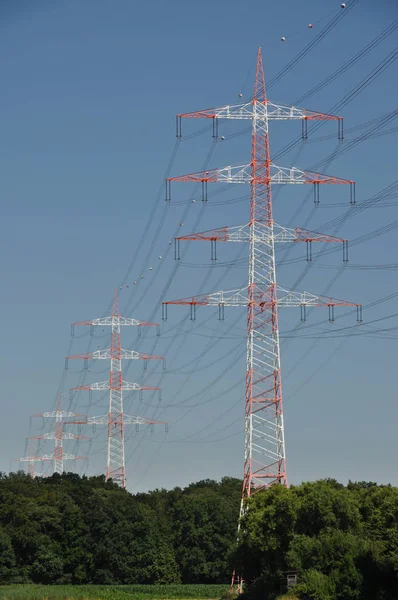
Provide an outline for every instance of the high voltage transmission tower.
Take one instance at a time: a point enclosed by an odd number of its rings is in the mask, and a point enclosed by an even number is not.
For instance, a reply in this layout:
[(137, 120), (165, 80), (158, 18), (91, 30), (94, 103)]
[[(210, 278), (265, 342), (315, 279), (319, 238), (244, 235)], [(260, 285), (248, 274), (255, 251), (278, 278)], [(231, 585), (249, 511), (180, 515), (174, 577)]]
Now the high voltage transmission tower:
[(26, 462), (28, 465), (28, 473), (33, 477), (35, 476), (34, 463), (39, 462), (51, 461), (53, 464), (53, 473), (63, 474), (64, 470), (64, 460), (86, 460), (86, 457), (78, 456), (64, 452), (63, 443), (64, 440), (74, 440), (91, 439), (87, 437), (63, 431), (63, 419), (82, 416), (77, 413), (61, 410), (61, 395), (59, 395), (57, 401), (56, 410), (39, 414), (33, 415), (35, 417), (49, 418), (55, 420), (55, 430), (44, 434), (30, 437), (27, 439), (34, 440), (54, 440), (54, 452), (51, 454), (46, 454), (39, 456), (34, 456), (31, 448), (28, 456), (18, 459), (21, 462)]
[(305, 321), (307, 307), (322, 306), (329, 309), (329, 320), (334, 321), (334, 306), (356, 306), (357, 321), (362, 321), (362, 305), (315, 295), (305, 292), (289, 291), (277, 285), (275, 258), (275, 243), (307, 242), (307, 260), (311, 260), (311, 244), (318, 242), (342, 243), (343, 249), (343, 261), (348, 261), (348, 245), (346, 240), (302, 229), (291, 229), (280, 226), (273, 220), (272, 187), (280, 184), (313, 185), (315, 203), (319, 203), (319, 188), (325, 184), (343, 184), (349, 186), (351, 203), (355, 203), (355, 182), (323, 174), (299, 170), (295, 167), (279, 167), (271, 161), (269, 137), (269, 120), (302, 120), (302, 137), (307, 138), (308, 121), (336, 121), (338, 126), (338, 139), (343, 139), (343, 121), (341, 117), (275, 104), (267, 99), (266, 94), (261, 49), (258, 49), (254, 93), (251, 102), (177, 115), (177, 138), (182, 136), (182, 118), (203, 118), (212, 120), (214, 137), (218, 137), (218, 119), (252, 120), (252, 145), (251, 162), (245, 165), (225, 167), (166, 179), (166, 200), (171, 201), (171, 182), (194, 182), (202, 185), (202, 201), (207, 202), (207, 183), (217, 182), (250, 185), (250, 211), (248, 223), (238, 227), (225, 227), (175, 238), (177, 260), (179, 256), (180, 240), (206, 240), (211, 242), (214, 261), (217, 241), (230, 242), (245, 242), (249, 244), (248, 284), (245, 288), (200, 295), (162, 303), (163, 319), (167, 319), (167, 306), (173, 304), (189, 306), (194, 320), (197, 306), (218, 306), (219, 318), (223, 320), (225, 306), (247, 306), (246, 369), (244, 455), (244, 471), (241, 510), (241, 517), (245, 510), (245, 500), (257, 491), (277, 483), (287, 486), (287, 481), (278, 318), (278, 307), (300, 307), (301, 317)]
[(125, 425), (135, 424), (138, 430), (140, 425), (147, 425), (164, 424), (167, 432), (167, 423), (141, 417), (124, 414), (123, 391), (133, 391), (156, 390), (160, 392), (160, 388), (141, 385), (124, 381), (122, 375), (122, 359), (144, 360), (146, 368), (148, 360), (162, 360), (165, 368), (165, 357), (146, 354), (121, 348), (120, 330), (121, 326), (151, 326), (158, 327), (157, 324), (120, 316), (117, 293), (115, 289), (112, 314), (106, 317), (88, 321), (73, 323), (72, 328), (72, 335), (74, 335), (74, 327), (83, 325), (92, 327), (99, 326), (111, 326), (111, 345), (108, 349), (66, 357), (65, 367), (68, 368), (68, 359), (83, 359), (84, 361), (100, 359), (110, 360), (110, 371), (109, 380), (88, 385), (79, 386), (73, 390), (95, 390), (102, 391), (109, 390), (109, 403), (108, 414), (100, 416), (86, 417), (82, 420), (72, 421), (67, 424), (93, 424), (108, 425), (108, 434), (106, 479), (113, 481), (122, 487), (126, 487), (125, 451), (124, 446), (124, 431)]
[(35, 468), (35, 462), (40, 462), (51, 461), (54, 459), (50, 455), (40, 456), (35, 456), (33, 446), (34, 445), (30, 444), (27, 456), (13, 460), (20, 462), (26, 463), (27, 467), (26, 469), (27, 473), (31, 478), (35, 478), (37, 475)]

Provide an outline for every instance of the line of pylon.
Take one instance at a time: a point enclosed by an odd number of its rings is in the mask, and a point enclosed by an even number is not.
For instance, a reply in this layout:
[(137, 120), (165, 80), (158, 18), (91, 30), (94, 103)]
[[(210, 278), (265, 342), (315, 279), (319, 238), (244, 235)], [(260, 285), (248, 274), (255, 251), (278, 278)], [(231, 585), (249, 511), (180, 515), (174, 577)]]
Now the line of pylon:
[(52, 462), (53, 469), (53, 473), (63, 474), (64, 470), (64, 460), (87, 460), (87, 457), (79, 456), (64, 452), (63, 440), (88, 440), (88, 437), (63, 431), (64, 418), (78, 417), (82, 415), (69, 411), (63, 411), (61, 407), (61, 395), (59, 393), (55, 410), (33, 415), (33, 417), (49, 418), (55, 420), (55, 430), (36, 436), (31, 436), (27, 439), (40, 441), (50, 440), (54, 440), (54, 452), (37, 456), (34, 455), (32, 445), (30, 447), (28, 456), (17, 459), (20, 462), (27, 463), (27, 471), (30, 476), (35, 477), (35, 462)]
[(68, 369), (69, 359), (81, 359), (85, 361), (85, 369), (89, 360), (104, 359), (110, 361), (110, 372), (108, 380), (72, 388), (71, 393), (82, 390), (109, 391), (109, 406), (107, 414), (93, 417), (61, 409), (61, 395), (58, 396), (56, 410), (32, 416), (55, 419), (55, 431), (27, 438), (39, 441), (54, 440), (54, 450), (52, 454), (35, 455), (31, 445), (27, 456), (15, 460), (26, 464), (28, 475), (36, 477), (35, 466), (37, 462), (52, 462), (53, 473), (63, 474), (64, 470), (64, 460), (88, 459), (64, 452), (63, 440), (87, 440), (92, 438), (63, 431), (63, 425), (107, 425), (107, 456), (105, 476), (122, 487), (126, 487), (125, 441), (124, 436), (125, 426), (135, 424), (137, 431), (141, 425), (148, 425), (152, 428), (158, 424), (164, 425), (167, 433), (168, 429), (168, 422), (124, 414), (123, 391), (157, 391), (161, 400), (161, 388), (123, 381), (122, 372), (122, 359), (143, 360), (145, 370), (149, 360), (161, 360), (165, 369), (165, 357), (142, 353), (131, 350), (126, 350), (121, 347), (120, 330), (122, 326), (155, 327), (159, 336), (159, 328), (158, 324), (120, 316), (117, 291), (115, 289), (111, 314), (106, 317), (72, 324), (72, 337), (76, 326), (102, 327), (111, 326), (111, 348), (65, 357), (65, 369)]

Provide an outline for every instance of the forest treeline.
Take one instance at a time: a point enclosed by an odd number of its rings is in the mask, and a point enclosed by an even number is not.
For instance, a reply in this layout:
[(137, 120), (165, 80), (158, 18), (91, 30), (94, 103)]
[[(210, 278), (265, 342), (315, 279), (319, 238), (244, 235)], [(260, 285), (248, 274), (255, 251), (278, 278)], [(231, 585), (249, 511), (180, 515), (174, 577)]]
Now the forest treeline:
[(21, 472), (8, 475), (0, 474), (0, 583), (92, 583), (97, 584), (174, 583), (227, 583), (230, 577), (228, 553), (236, 537), (236, 527), (240, 506), (241, 483), (238, 479), (223, 478), (221, 482), (202, 481), (182, 489), (160, 490), (133, 495), (101, 477), (81, 477), (73, 473), (33, 479)]
[(255, 494), (250, 500), (250, 506), (241, 527), (244, 534), (237, 552), (237, 561), (248, 584), (247, 596), (255, 599), (270, 600), (278, 596), (283, 588), (284, 574), (289, 571), (297, 575), (298, 584), (294, 591), (294, 597), (313, 600), (398, 600), (398, 488), (370, 483), (349, 483), (346, 487), (333, 480), (322, 480), (291, 487), (272, 486), (267, 492)]
[(133, 495), (101, 477), (81, 477), (72, 473), (33, 479), (22, 473), (0, 475), (0, 583), (130, 584), (141, 583), (229, 583), (232, 563), (236, 565), (246, 581), (245, 596), (249, 599), (273, 600), (282, 592), (288, 570), (298, 575), (296, 597), (314, 600), (398, 600), (398, 488), (370, 483), (350, 483), (345, 487), (334, 480), (323, 480), (285, 488), (276, 486), (252, 496), (242, 523), (239, 543), (236, 547), (236, 526), (240, 507), (241, 480), (225, 477), (219, 482), (207, 480), (192, 484), (184, 489), (160, 490)]

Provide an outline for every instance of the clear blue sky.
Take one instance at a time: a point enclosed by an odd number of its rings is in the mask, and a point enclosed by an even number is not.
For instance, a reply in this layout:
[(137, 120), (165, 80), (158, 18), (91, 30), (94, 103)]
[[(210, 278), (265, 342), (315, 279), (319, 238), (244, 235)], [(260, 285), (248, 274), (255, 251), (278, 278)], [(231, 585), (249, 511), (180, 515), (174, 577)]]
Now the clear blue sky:
[[(120, 293), (121, 311), (134, 317), (159, 321), (161, 296), (170, 299), (245, 285), (244, 250), (233, 244), (219, 245), (217, 266), (210, 266), (210, 247), (192, 242), (177, 269), (169, 242), (175, 234), (248, 221), (248, 203), (244, 187), (212, 188), (206, 208), (191, 185), (175, 184), (172, 205), (165, 207), (161, 185), (175, 145), (175, 114), (239, 101), (250, 97), (257, 46), (262, 45), (266, 80), (272, 80), (341, 9), (339, 0), (285, 0), (281, 2), (222, 0), (215, 2), (100, 0), (38, 1), (2, 0), (0, 7), (0, 61), (1, 95), (0, 158), (2, 319), (1, 344), (2, 418), (0, 424), (0, 470), (9, 470), (10, 459), (23, 455), (26, 437), (49, 429), (38, 420), (30, 425), (29, 415), (53, 409), (58, 389), (64, 393), (81, 382), (106, 380), (106, 363), (93, 364), (85, 374), (77, 362), (64, 374), (64, 356), (108, 345), (107, 331), (70, 339), (70, 323), (106, 315), (114, 287), (124, 286)], [(397, 297), (364, 310), (363, 331), (343, 329), (356, 323), (353, 315), (341, 318), (329, 326), (326, 312), (318, 308), (298, 331), (300, 314), (293, 308), (280, 313), (288, 474), (290, 482), (326, 477), (398, 483), (396, 471), (398, 407), (396, 393), (397, 339), (378, 330), (398, 326), (396, 316), (367, 326), (366, 322), (396, 314)], [(192, 480), (242, 475), (243, 449), (245, 313), (231, 308), (221, 324), (212, 308), (200, 310), (196, 322), (191, 323), (184, 308), (172, 307), (158, 341), (151, 332), (136, 341), (136, 331), (123, 330), (123, 346), (167, 356), (168, 373), (152, 363), (145, 373), (136, 360), (125, 373), (126, 380), (163, 387), (162, 403), (150, 395), (126, 398), (126, 412), (169, 421), (168, 435), (160, 428), (152, 435), (130, 429), (126, 443), (128, 485), (133, 491), (187, 484)], [(279, 250), (279, 285), (321, 293), (328, 288), (331, 295), (367, 305), (396, 292), (397, 270), (355, 268), (359, 266), (397, 264), (397, 229), (351, 246), (349, 267), (342, 272), (340, 252), (323, 255), (308, 270), (303, 246)], [(365, 46), (398, 17), (396, 0), (361, 0), (322, 41), (268, 91), (271, 100), (284, 104), (293, 103)], [(357, 180), (357, 202), (365, 201), (396, 180), (397, 119), (385, 127), (386, 134), (367, 139), (325, 165), (326, 173)], [(214, 145), (206, 122), (186, 122), (185, 134), (200, 133), (180, 143), (171, 169), (173, 175), (250, 161), (250, 140), (245, 123), (222, 123), (220, 133), (226, 139)], [(348, 211), (348, 194), (344, 185), (323, 189), (319, 210), (301, 187), (287, 186), (275, 194), (275, 217), (279, 224), (317, 229)], [(348, 131), (395, 109), (398, 92), (398, 62), (394, 63), (338, 113), (345, 117), (346, 142), (368, 131), (371, 125)], [(308, 108), (327, 112), (396, 48), (397, 29), (354, 66), (302, 104)], [(352, 216), (330, 233), (353, 240), (396, 221), (398, 202), (394, 196)], [(301, 144), (278, 160), (279, 165), (308, 168), (340, 148), (334, 138)], [(91, 454), (87, 473), (104, 472), (106, 432), (98, 426), (91, 445), (67, 443), (66, 451)], [(300, 133), (299, 123), (274, 123), (270, 134), (273, 156)], [(83, 392), (73, 397), (73, 409), (91, 415), (106, 413), (107, 397)], [(311, 139), (334, 133), (334, 127), (326, 123)], [(142, 246), (140, 241), (153, 207), (157, 206)]]

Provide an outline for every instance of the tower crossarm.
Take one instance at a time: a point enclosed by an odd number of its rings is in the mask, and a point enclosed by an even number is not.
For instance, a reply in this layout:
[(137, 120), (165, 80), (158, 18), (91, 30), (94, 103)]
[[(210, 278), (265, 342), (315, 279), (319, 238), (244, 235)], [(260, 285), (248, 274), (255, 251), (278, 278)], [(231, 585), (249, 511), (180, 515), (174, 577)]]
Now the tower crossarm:
[(140, 321), (136, 319), (121, 316), (115, 315), (96, 319), (88, 321), (76, 322), (72, 324), (72, 327), (77, 326), (151, 326), (158, 327), (158, 324), (144, 321)]
[(300, 307), (301, 313), (301, 320), (306, 321), (306, 311), (308, 307), (326, 307), (329, 311), (329, 321), (334, 323), (335, 317), (334, 311), (335, 307), (351, 307), (355, 309), (358, 324), (362, 322), (362, 305), (348, 301), (324, 296), (317, 296), (309, 292), (293, 291), (286, 290), (278, 286), (278, 307)]
[[(338, 135), (339, 139), (343, 139), (343, 118), (339, 116), (315, 111), (293, 106), (289, 106), (277, 104), (265, 99), (261, 101), (241, 103), (185, 113), (181, 113), (176, 116), (176, 133), (177, 137), (182, 137), (182, 119), (188, 118), (193, 119), (213, 119), (215, 123), (217, 119), (241, 120), (300, 120), (305, 122), (312, 121), (336, 121), (338, 124)], [(303, 136), (306, 140), (307, 134), (307, 127), (303, 128)], [(213, 126), (213, 136), (217, 137), (217, 128)]]
[(221, 304), (228, 306), (247, 306), (248, 301), (247, 296), (247, 288), (225, 291), (220, 291), (212, 293), (199, 295), (180, 299), (163, 302), (163, 305), (173, 305), (193, 306), (191, 305), (200, 306), (217, 306)]
[(203, 182), (207, 183), (211, 182), (238, 183), (250, 183), (254, 182), (264, 184), (272, 183), (279, 184), (354, 184), (354, 181), (311, 171), (304, 171), (294, 167), (280, 167), (271, 162), (270, 169), (270, 176), (264, 175), (259, 177), (253, 178), (251, 171), (252, 164), (233, 166), (228, 166), (218, 169), (214, 169), (168, 178), (165, 180), (168, 182), (176, 181), (183, 182)]
[[(26, 439), (45, 440), (52, 440), (59, 439), (61, 436), (54, 431), (54, 432), (51, 432), (36, 436), (32, 436)], [(62, 434), (62, 439), (69, 440), (90, 440), (91, 438), (86, 436), (78, 435), (67, 432), (67, 433), (63, 432)]]
[(278, 306), (295, 307), (306, 305), (307, 306), (338, 306), (357, 307), (362, 305), (355, 303), (344, 300), (337, 299), (324, 296), (318, 296), (306, 291), (292, 291), (286, 290), (278, 286)]
[[(107, 349), (105, 350), (99, 350), (92, 352), (84, 354), (71, 355), (66, 357), (67, 360), (72, 359), (91, 360), (102, 359), (106, 359), (110, 360), (114, 356), (111, 356), (111, 349)], [(152, 355), (138, 352), (132, 350), (120, 349), (120, 359), (127, 359), (148, 360), (152, 359), (159, 360), (164, 360), (163, 356)]]
[(165, 360), (165, 357), (161, 356), (143, 353), (124, 349), (121, 349), (121, 358), (124, 359), (128, 359), (149, 360)]
[(45, 454), (47, 455), (38, 456), (34, 456), (32, 455), (16, 459), (14, 459), (20, 462), (31, 462), (48, 461), (52, 461), (54, 457), (50, 454)]
[(334, 308), (339, 306), (352, 307), (356, 309), (357, 317), (357, 322), (362, 322), (362, 305), (348, 301), (322, 296), (317, 296), (309, 292), (303, 291), (289, 291), (277, 286), (277, 294), (274, 298), (266, 293), (263, 293), (254, 286), (253, 291), (246, 288), (236, 290), (222, 291), (169, 301), (162, 302), (163, 315), (163, 319), (167, 320), (167, 305), (176, 305), (189, 306), (191, 310), (191, 320), (194, 320), (196, 316), (196, 307), (201, 306), (219, 306), (219, 318), (223, 320), (224, 316), (224, 308), (234, 306), (251, 306), (260, 312), (268, 310), (275, 305), (279, 307), (301, 307), (301, 320), (306, 321), (306, 311), (307, 307), (325, 307), (329, 308), (329, 320), (334, 322)]
[(270, 182), (274, 184), (319, 184), (317, 185), (326, 184), (343, 184), (354, 185), (354, 181), (327, 175), (310, 171), (303, 171), (295, 167), (281, 167), (271, 163), (271, 171)]
[[(248, 302), (248, 288), (236, 289), (238, 290), (222, 291), (163, 302), (164, 305), (178, 305), (189, 306), (193, 305), (200, 306), (217, 306), (221, 304), (228, 306), (247, 306)], [(299, 306), (303, 305), (312, 306), (347, 306), (356, 307), (362, 305), (346, 301), (322, 296), (318, 296), (306, 291), (289, 291), (277, 286), (278, 296), (276, 300), (279, 306)], [(268, 299), (266, 294), (262, 295), (255, 294), (253, 303), (260, 307), (272, 303)]]
[(181, 113), (177, 115), (177, 119), (188, 118), (198, 119), (202, 118), (209, 119), (225, 119), (240, 120), (263, 119), (286, 120), (325, 120), (342, 121), (343, 117), (292, 106), (281, 105), (265, 100), (264, 102), (256, 103), (256, 107), (254, 110), (254, 103), (252, 102), (229, 105), (185, 113)]
[(348, 240), (341, 238), (336, 237), (301, 228), (296, 228), (294, 231), (295, 238), (291, 241), (298, 242), (313, 242), (336, 243), (347, 243)]
[(191, 313), (191, 320), (195, 320), (196, 316), (196, 308), (199, 306), (218, 306), (219, 310), (219, 317), (222, 321), (224, 317), (224, 310), (225, 306), (248, 306), (248, 301), (247, 288), (246, 288), (227, 291), (220, 291), (213, 293), (194, 296), (170, 301), (166, 301), (162, 303), (162, 319), (167, 321), (167, 310), (169, 305), (176, 305), (189, 306)]
[(310, 171), (304, 171), (295, 167), (284, 167), (269, 163), (266, 170), (253, 171), (253, 163), (243, 165), (231, 166), (172, 177), (166, 179), (166, 201), (171, 201), (171, 182), (181, 182), (202, 183), (202, 201), (207, 202), (207, 184), (216, 182), (237, 184), (276, 185), (291, 184), (302, 185), (306, 185), (310, 184), (314, 185), (314, 194), (315, 202), (319, 203), (319, 185), (342, 184), (350, 186), (350, 197), (351, 203), (355, 203), (355, 181), (321, 173)]
[(84, 456), (77, 456), (72, 454), (66, 453), (64, 453), (63, 456), (63, 460), (88, 460), (88, 458)]
[(217, 260), (217, 242), (244, 242), (248, 243), (254, 240), (254, 242), (268, 244), (273, 243), (280, 243), (305, 242), (307, 245), (307, 261), (312, 261), (312, 242), (335, 243), (341, 243), (343, 248), (343, 262), (348, 262), (348, 240), (341, 238), (300, 228), (293, 229), (281, 226), (274, 222), (271, 226), (264, 222), (258, 221), (254, 226), (249, 224), (230, 227), (226, 226), (219, 228), (197, 233), (188, 234), (184, 236), (179, 236), (175, 238), (175, 259), (180, 261), (180, 243), (182, 240), (189, 241), (209, 241), (211, 244), (211, 261)]
[[(112, 424), (112, 419), (110, 414), (104, 415), (89, 417), (87, 419), (69, 422), (65, 424), (72, 425), (107, 425)], [(153, 420), (142, 417), (123, 414), (123, 424), (126, 425), (136, 424), (137, 425), (149, 425), (162, 424), (166, 426), (169, 424), (166, 422)]]
[(35, 417), (54, 418), (58, 420), (65, 418), (83, 416), (79, 413), (76, 413), (68, 411), (56, 410), (55, 411), (51, 411), (43, 413), (33, 415), (31, 416)]
[(83, 419), (72, 421), (65, 422), (65, 425), (83, 425), (98, 424), (103, 425), (108, 424), (109, 419), (109, 415), (107, 414), (105, 415), (95, 416), (91, 417), (87, 417)]
[(347, 240), (301, 228), (289, 228), (281, 226), (274, 222), (272, 230), (266, 223), (257, 222), (254, 232), (249, 224), (238, 226), (227, 226), (198, 233), (194, 233), (176, 237), (175, 240), (198, 241), (240, 242), (248, 242), (253, 235), (256, 241), (269, 242), (273, 236), (274, 242), (347, 242)]
[(174, 177), (168, 178), (167, 177), (166, 182), (176, 181), (185, 182), (216, 182), (239, 183), (248, 183), (251, 181), (250, 164), (245, 165), (231, 166), (227, 166), (220, 169), (213, 169)]
[[(133, 382), (122, 381), (121, 389), (124, 391), (146, 391), (148, 390), (153, 391), (160, 390), (161, 388), (149, 386), (146, 386)], [(107, 381), (99, 382), (88, 385), (83, 385), (71, 389), (76, 391), (78, 390), (101, 391), (110, 390), (110, 382), (108, 379)]]
[(232, 227), (226, 226), (202, 232), (194, 233), (183, 236), (179, 236), (174, 239), (177, 240), (187, 240), (210, 241), (240, 241), (238, 240), (232, 240), (231, 237), (233, 233), (242, 232), (242, 241), (247, 241), (247, 237), (248, 233), (247, 231), (248, 225), (241, 225), (243, 226)]
[(111, 356), (111, 351), (110, 349), (106, 349), (104, 350), (100, 350), (93, 352), (89, 352), (84, 354), (80, 354), (72, 355), (66, 357), (66, 360), (88, 360), (101, 359), (105, 360), (106, 359), (110, 360)]
[(168, 424), (167, 422), (159, 421), (142, 417), (130, 415), (124, 415), (124, 423), (126, 424), (147, 425), (163, 425), (167, 426)]

